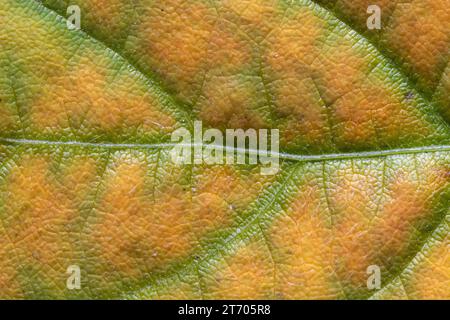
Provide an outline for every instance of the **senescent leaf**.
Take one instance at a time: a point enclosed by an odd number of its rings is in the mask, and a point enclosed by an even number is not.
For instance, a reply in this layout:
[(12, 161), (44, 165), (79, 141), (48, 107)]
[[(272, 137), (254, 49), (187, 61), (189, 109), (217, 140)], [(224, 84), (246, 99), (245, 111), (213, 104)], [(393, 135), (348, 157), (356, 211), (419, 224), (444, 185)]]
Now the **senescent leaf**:
[[(4, 0), (0, 5), (0, 221), (0, 298), (193, 298), (306, 299), (329, 298), (449, 298), (448, 218), (450, 149), (447, 115), (448, 10), (442, 1), (412, 1), (408, 5), (387, 3), (381, 32), (364, 31), (366, 1), (262, 1), (94, 0), (58, 1)], [(280, 169), (278, 175), (261, 176), (260, 165), (175, 165), (170, 158), (170, 134), (180, 127), (192, 129), (197, 119), (207, 128), (280, 129)], [(65, 18), (68, 5), (80, 6), (82, 30), (68, 30)], [(71, 290), (66, 286), (67, 268), (72, 265), (81, 267), (81, 290)], [(382, 277), (381, 288), (367, 288), (368, 266), (379, 266)], [(422, 49), (411, 30), (411, 17), (426, 9), (425, 20), (413, 23), (430, 49)]]

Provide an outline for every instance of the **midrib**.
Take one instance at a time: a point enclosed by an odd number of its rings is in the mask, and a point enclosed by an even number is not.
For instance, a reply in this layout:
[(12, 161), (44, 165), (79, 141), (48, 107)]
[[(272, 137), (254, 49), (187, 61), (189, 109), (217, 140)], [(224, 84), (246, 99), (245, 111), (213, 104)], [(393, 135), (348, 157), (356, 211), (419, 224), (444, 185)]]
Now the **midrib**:
[[(314, 162), (340, 160), (357, 159), (375, 158), (399, 155), (404, 155), (419, 154), (441, 152), (450, 152), (450, 145), (432, 145), (430, 146), (424, 146), (404, 148), (398, 148), (383, 150), (367, 151), (344, 153), (316, 154), (317, 155), (299, 154), (295, 154), (283, 152), (272, 152), (272, 157), (277, 157), (280, 159), (291, 160), (299, 162)], [(42, 140), (28, 139), (0, 138), (0, 144), (30, 145), (43, 146), (57, 146), (83, 148), (96, 148), (119, 149), (169, 149), (177, 146), (192, 147), (200, 146), (200, 144), (170, 143), (141, 144), (139, 143), (100, 143), (73, 141), (62, 141)], [(251, 155), (258, 154), (258, 149), (253, 149), (235, 148), (223, 146), (203, 144), (203, 148), (217, 148), (225, 151), (230, 150), (238, 154), (243, 153)]]

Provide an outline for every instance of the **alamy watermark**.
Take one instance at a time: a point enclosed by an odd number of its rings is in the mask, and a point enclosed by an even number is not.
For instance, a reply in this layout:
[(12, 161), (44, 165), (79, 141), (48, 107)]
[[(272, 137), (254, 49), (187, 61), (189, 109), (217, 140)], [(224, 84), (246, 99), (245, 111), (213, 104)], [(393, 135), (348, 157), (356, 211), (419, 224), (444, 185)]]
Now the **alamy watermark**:
[(367, 28), (370, 30), (380, 30), (381, 28), (381, 8), (377, 5), (369, 5), (367, 9), (367, 13), (371, 15), (367, 18)]
[(69, 275), (66, 281), (66, 285), (67, 289), (72, 290), (77, 290), (81, 289), (81, 270), (79, 266), (77, 265), (71, 265), (67, 268), (66, 273)]
[(367, 288), (370, 290), (377, 290), (381, 289), (381, 270), (379, 266), (377, 265), (371, 265), (367, 268), (366, 272), (369, 276), (367, 280)]
[(66, 12), (68, 16), (67, 19), (66, 24), (68, 29), (71, 30), (80, 30), (81, 26), (81, 11), (79, 6), (77, 5), (71, 5), (67, 7), (67, 11)]
[(217, 165), (233, 165), (238, 164), (261, 165), (261, 175), (275, 175), (279, 170), (279, 129), (227, 129), (223, 132), (217, 129), (211, 129), (203, 130), (203, 126), (201, 121), (195, 121), (193, 132), (185, 128), (178, 129), (172, 133), (171, 140), (175, 144), (171, 152), (171, 157), (173, 162), (178, 165), (200, 164)]

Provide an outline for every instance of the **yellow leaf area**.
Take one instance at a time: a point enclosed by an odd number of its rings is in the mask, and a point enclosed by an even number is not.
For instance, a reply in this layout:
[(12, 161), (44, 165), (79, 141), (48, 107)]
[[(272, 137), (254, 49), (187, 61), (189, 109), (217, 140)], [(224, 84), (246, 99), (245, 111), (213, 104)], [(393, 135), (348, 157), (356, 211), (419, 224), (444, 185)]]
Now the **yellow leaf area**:
[[(444, 117), (448, 120), (450, 119), (450, 102), (448, 92), (450, 88), (450, 70), (448, 64), (450, 51), (450, 13), (447, 0), (378, 0), (374, 1), (368, 0), (318, 0), (317, 2), (328, 8), (376, 42), (390, 58), (396, 61), (412, 79), (422, 92), (430, 98), (439, 108)], [(382, 11), (382, 28), (374, 32), (368, 31), (366, 25), (367, 16), (366, 11), (369, 5), (378, 5)]]
[[(378, 1), (383, 10), (383, 29), (372, 34), (363, 31), (368, 1), (324, 1), (208, 0), (90, 0), (62, 1), (2, 0), (0, 10), (0, 298), (277, 299), (441, 299), (450, 298), (449, 206), (450, 188), (450, 132), (446, 119), (449, 89), (448, 66), (449, 11), (442, 1)], [(258, 165), (174, 165), (167, 144), (173, 131), (180, 127), (192, 128), (193, 120), (201, 120), (206, 128), (280, 129), (281, 166), (278, 175), (262, 176)], [(65, 19), (67, 6), (77, 4), (81, 10), (81, 30), (68, 30)], [(81, 268), (81, 290), (67, 289), (67, 268), (73, 264)], [(381, 269), (381, 288), (370, 289), (367, 285), (369, 265)]]

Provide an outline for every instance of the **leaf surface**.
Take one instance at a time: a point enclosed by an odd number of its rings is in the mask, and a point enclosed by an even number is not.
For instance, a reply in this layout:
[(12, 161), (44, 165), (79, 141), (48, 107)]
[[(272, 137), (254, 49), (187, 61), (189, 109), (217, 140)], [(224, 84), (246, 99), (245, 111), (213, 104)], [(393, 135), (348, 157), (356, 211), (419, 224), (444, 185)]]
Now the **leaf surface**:
[[(450, 270), (449, 251), (450, 133), (447, 121), (449, 12), (444, 1), (386, 2), (382, 31), (372, 34), (364, 29), (366, 1), (338, 1), (332, 2), (239, 0), (217, 1), (97, 0), (59, 1), (3, 0), (0, 6), (0, 292), (1, 298), (232, 298), (269, 299), (368, 298), (449, 298)], [(259, 166), (176, 166), (170, 160), (168, 143), (175, 128), (191, 128), (195, 119), (212, 128), (278, 128), (281, 136), (281, 171), (275, 176), (261, 176)], [(64, 17), (69, 3), (81, 6), (82, 31), (68, 31)], [(82, 271), (82, 289), (73, 291), (66, 288), (67, 266), (78, 265)], [(367, 268), (373, 264), (381, 267), (382, 287), (376, 290), (367, 289)], [(426, 12), (422, 20), (412, 19)]]

